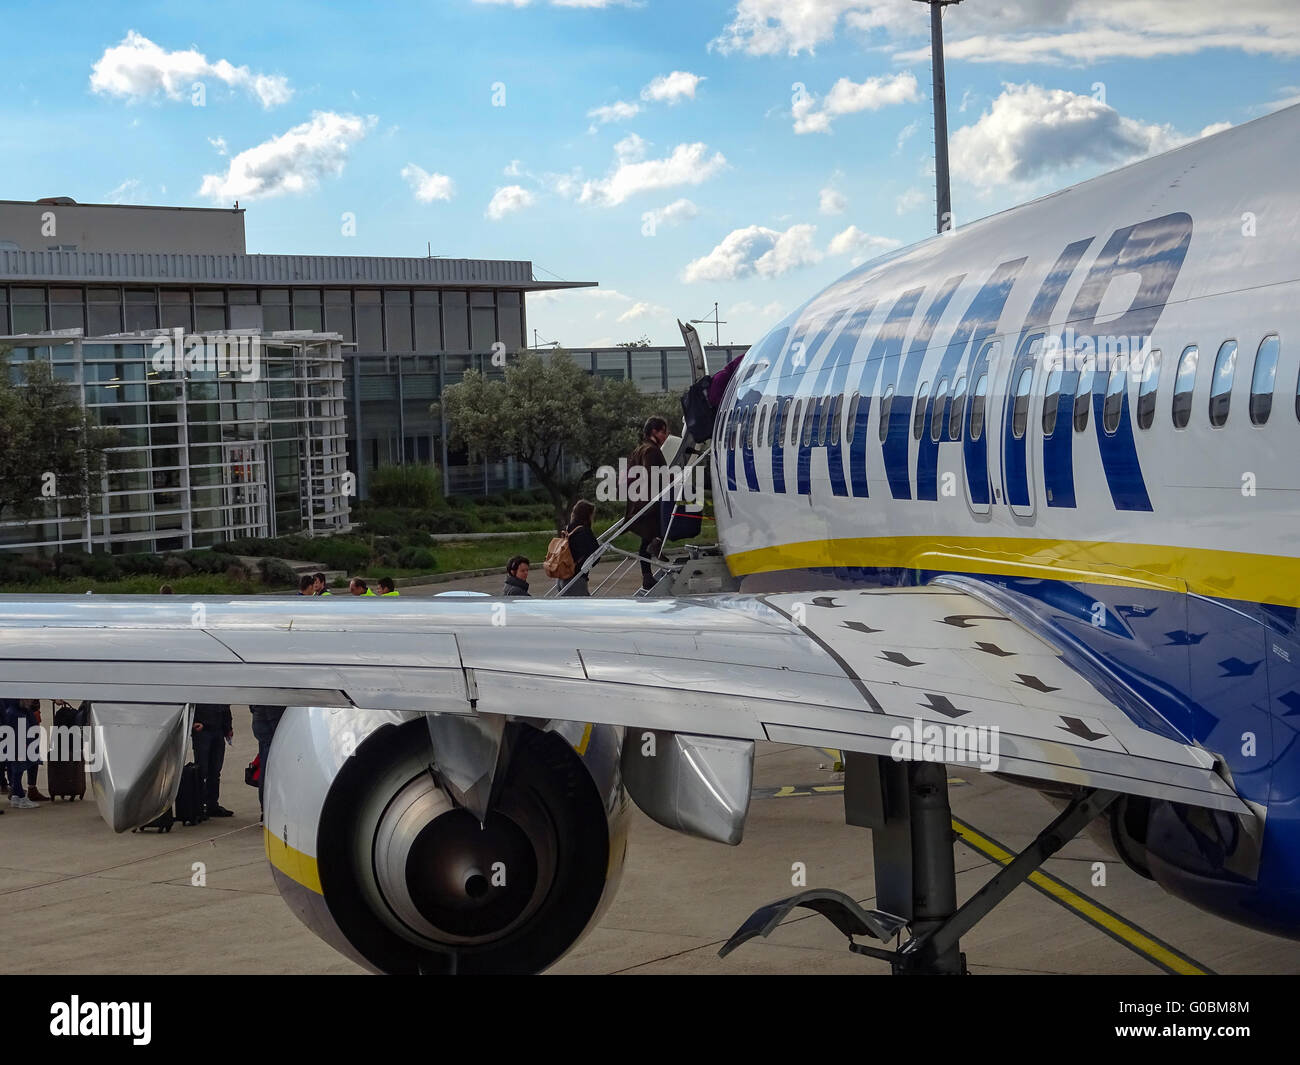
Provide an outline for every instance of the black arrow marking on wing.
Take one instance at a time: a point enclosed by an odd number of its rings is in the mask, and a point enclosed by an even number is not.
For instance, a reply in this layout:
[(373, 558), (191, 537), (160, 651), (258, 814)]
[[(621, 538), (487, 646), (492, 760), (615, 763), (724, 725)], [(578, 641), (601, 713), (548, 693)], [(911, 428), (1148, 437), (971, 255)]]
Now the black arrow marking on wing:
[(1178, 646), (1188, 646), (1199, 644), (1205, 637), (1209, 633), (1194, 633), (1187, 630), (1174, 630), (1164, 634), (1169, 638), (1169, 645)]
[(866, 634), (878, 633), (884, 630), (871, 627), (863, 622), (851, 621), (842, 622), (843, 626), (849, 629)]
[(1003, 650), (995, 644), (981, 641), (974, 644), (977, 648), (987, 653), (1000, 657), (1014, 656), (1016, 653)]
[(951, 615), (943, 618), (940, 623), (963, 628), (973, 627), (969, 622), (976, 620), (989, 620), (1006, 621), (1010, 619), (1000, 615)]
[(1056, 727), (1091, 742), (1101, 738), (1105, 738), (1107, 734), (1094, 732), (1079, 718), (1062, 716), (1061, 720), (1065, 722), (1065, 725)]
[(841, 608), (841, 604), (836, 603), (833, 597), (827, 596), (817, 596), (812, 599), (811, 605), (824, 608)]
[[(927, 708), (935, 711), (951, 719), (967, 715), (970, 711), (960, 709), (955, 707), (948, 697), (931, 693), (924, 693), (929, 701)], [(922, 703), (917, 705), (927, 706)]]
[(889, 651), (882, 652), (881, 657), (890, 662), (907, 667), (913, 667), (924, 663), (912, 660), (902, 653)]
[(1291, 690), (1278, 697), (1278, 701), (1288, 708), (1283, 716), (1293, 716), (1300, 715), (1300, 692)]
[(1231, 657), (1218, 663), (1224, 670), (1220, 677), (1236, 677), (1252, 675), (1256, 670), (1263, 660), (1248, 663), (1237, 657)]
[(1034, 690), (1045, 693), (1056, 691), (1061, 689), (1046, 684), (1040, 679), (1035, 676), (1022, 674), (1016, 674), (1023, 685)]

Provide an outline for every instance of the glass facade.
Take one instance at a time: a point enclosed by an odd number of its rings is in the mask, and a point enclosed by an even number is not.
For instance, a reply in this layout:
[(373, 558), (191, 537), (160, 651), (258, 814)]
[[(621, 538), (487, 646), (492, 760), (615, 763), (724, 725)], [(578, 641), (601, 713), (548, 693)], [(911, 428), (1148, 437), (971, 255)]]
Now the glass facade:
[(155, 369), (156, 334), (91, 338), (8, 339), (12, 379), (21, 381), (23, 364), (36, 359), (52, 362), (56, 376), (74, 386), (95, 422), (115, 431), (98, 497), (87, 516), (80, 515), (80, 500), (50, 500), (42, 516), (0, 524), (0, 548), (77, 546), (114, 552), (161, 551), (210, 546), (234, 537), (341, 531), (349, 525), (342, 352), (338, 340), (326, 337), (260, 338), (256, 375), (235, 368)]

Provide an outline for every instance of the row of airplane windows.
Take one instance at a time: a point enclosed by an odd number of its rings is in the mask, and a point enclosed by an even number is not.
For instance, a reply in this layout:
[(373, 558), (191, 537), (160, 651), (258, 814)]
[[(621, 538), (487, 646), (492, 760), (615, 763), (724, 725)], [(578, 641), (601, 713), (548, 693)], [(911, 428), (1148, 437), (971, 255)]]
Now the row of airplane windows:
[[(848, 403), (847, 419), (842, 419), (845, 396), (796, 398), (787, 397), (731, 412), (717, 436), (725, 449), (762, 447), (823, 446), (853, 441), (859, 428), (858, 416), (864, 397), (855, 391)], [(988, 373), (982, 372), (970, 392), (970, 418), (966, 423), (967, 377), (959, 377), (950, 394), (947, 377), (939, 378), (932, 392), (927, 381), (916, 393), (933, 401), (915, 403), (911, 426), (913, 438), (919, 441), (928, 429), (931, 442), (960, 440), (965, 427), (973, 441), (979, 441), (985, 429)], [(1074, 394), (1062, 390), (1066, 370), (1058, 366), (1048, 372), (1042, 415), (1043, 437), (1055, 435), (1065, 399), (1074, 432), (1086, 431), (1091, 413), (1095, 372), (1088, 360), (1074, 375)], [(1262, 339), (1255, 356), (1248, 410), (1252, 425), (1267, 424), (1272, 410), (1280, 341), (1276, 334)], [(1239, 345), (1233, 339), (1220, 344), (1209, 384), (1208, 415), (1210, 425), (1219, 429), (1228, 421)], [(1172, 394), (1171, 421), (1176, 430), (1187, 428), (1191, 419), (1199, 353), (1198, 345), (1188, 345), (1179, 357)], [(1153, 348), (1142, 365), (1135, 417), (1140, 430), (1150, 430), (1155, 420), (1162, 351)], [(1118, 359), (1109, 374), (1102, 410), (1103, 429), (1111, 435), (1118, 429), (1130, 370), (1125, 359)], [(1014, 388), (1011, 429), (1015, 439), (1022, 439), (1027, 430), (1034, 366), (1023, 368)], [(889, 384), (882, 395), (877, 433), (884, 443), (890, 423), (895, 386)], [(1300, 420), (1300, 379), (1294, 404)], [(993, 362), (997, 352), (986, 349)]]

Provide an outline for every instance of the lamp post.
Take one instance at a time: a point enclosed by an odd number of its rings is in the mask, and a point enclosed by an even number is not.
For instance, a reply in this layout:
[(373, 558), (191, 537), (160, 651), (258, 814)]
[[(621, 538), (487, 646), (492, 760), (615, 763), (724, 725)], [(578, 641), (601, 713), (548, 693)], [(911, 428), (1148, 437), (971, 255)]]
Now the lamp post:
[(961, 2), (961, 0), (917, 0), (930, 5), (932, 57), (932, 74), (934, 119), (936, 186), (936, 231), (941, 234), (952, 229), (951, 199), (949, 175), (947, 118), (943, 47), (942, 8)]
[(729, 324), (724, 320), (720, 320), (719, 315), (718, 304), (716, 301), (713, 306), (713, 318), (695, 319), (690, 320), (692, 324), (715, 324), (715, 347), (720, 345), (720, 324)]

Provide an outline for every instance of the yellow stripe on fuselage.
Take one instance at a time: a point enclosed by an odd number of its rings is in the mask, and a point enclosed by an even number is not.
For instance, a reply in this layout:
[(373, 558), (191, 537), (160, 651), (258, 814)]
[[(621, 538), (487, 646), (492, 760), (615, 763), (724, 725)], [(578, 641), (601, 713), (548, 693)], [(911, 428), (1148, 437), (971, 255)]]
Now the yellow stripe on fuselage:
[(297, 850), (272, 834), (268, 828), (264, 828), (264, 838), (267, 857), (274, 867), (300, 885), (318, 894), (323, 895), (316, 858)]
[(791, 570), (840, 567), (892, 567), (949, 572), (1037, 578), (1099, 584), (1144, 587), (1259, 603), (1300, 607), (1300, 558), (1165, 545), (1004, 537), (934, 536), (849, 538), (791, 543), (729, 554), (726, 558), (734, 576)]

